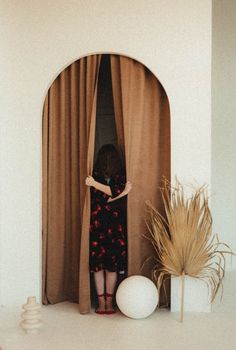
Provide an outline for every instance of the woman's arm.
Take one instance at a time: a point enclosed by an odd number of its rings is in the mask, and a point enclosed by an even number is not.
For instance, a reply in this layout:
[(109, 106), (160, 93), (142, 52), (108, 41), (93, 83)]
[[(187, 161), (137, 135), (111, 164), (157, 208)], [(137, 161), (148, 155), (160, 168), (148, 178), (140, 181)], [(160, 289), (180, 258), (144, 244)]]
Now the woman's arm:
[(87, 186), (91, 186), (104, 193), (110, 196), (112, 196), (112, 194), (110, 186), (102, 184), (94, 180), (95, 179), (91, 176), (87, 176), (86, 181), (85, 179), (85, 183)]
[(131, 191), (132, 187), (132, 183), (129, 181), (127, 181), (125, 187), (125, 189), (117, 196), (113, 198), (110, 197), (107, 202), (109, 203), (119, 199), (127, 195), (129, 195), (127, 194)]

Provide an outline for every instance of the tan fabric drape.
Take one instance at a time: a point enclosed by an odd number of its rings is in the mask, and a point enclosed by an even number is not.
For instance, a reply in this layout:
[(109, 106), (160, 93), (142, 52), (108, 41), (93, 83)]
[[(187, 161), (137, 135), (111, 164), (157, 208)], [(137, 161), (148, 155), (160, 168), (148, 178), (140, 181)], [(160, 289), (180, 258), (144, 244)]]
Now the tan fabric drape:
[(115, 55), (111, 55), (111, 69), (115, 116), (117, 127), (118, 141), (121, 147), (125, 152), (126, 167), (127, 179), (132, 182), (133, 188), (128, 198), (128, 275), (141, 274), (149, 277), (153, 262), (146, 263), (142, 269), (142, 265), (147, 258), (153, 255), (153, 250), (149, 242), (143, 236), (147, 231), (145, 223), (145, 201), (150, 200), (158, 209), (162, 211), (161, 197), (159, 189), (162, 177), (170, 178), (170, 115), (168, 99), (164, 90), (156, 78), (148, 69), (138, 62), (126, 57)]
[[(82, 221), (82, 214), (85, 221), (89, 223), (90, 217), (90, 207), (84, 181), (87, 174), (91, 172), (93, 159), (94, 139), (96, 104), (98, 75), (101, 55), (95, 55), (83, 58), (73, 64), (63, 71), (53, 83), (46, 97), (43, 114), (43, 238), (43, 303), (54, 303), (65, 300), (78, 301), (79, 290), (81, 294), (87, 293), (87, 299), (89, 299), (88, 241), (87, 225), (81, 231)], [(79, 301), (88, 304), (83, 296)], [(87, 199), (84, 211), (85, 196)], [(79, 284), (79, 279), (83, 286)]]

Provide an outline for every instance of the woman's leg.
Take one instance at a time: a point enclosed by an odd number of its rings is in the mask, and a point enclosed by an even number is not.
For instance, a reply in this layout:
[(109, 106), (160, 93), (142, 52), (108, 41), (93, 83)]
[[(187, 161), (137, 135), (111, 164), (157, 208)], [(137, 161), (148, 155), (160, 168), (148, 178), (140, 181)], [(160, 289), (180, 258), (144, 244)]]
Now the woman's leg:
[(105, 282), (104, 277), (104, 270), (101, 270), (97, 272), (94, 272), (94, 278), (96, 290), (98, 297), (99, 306), (98, 307), (96, 310), (96, 311), (101, 312), (105, 311), (106, 304), (105, 303), (105, 297), (104, 293), (105, 291), (104, 282)]
[(106, 310), (109, 311), (114, 311), (112, 302), (113, 300), (112, 296), (114, 295), (115, 287), (116, 287), (117, 277), (117, 272), (110, 272), (106, 270)]

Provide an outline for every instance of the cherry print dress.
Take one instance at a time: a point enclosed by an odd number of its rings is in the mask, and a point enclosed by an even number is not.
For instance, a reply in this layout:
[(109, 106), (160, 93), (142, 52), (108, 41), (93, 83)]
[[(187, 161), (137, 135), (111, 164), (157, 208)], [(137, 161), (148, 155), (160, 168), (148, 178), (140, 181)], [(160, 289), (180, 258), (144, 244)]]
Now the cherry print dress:
[[(91, 210), (90, 233), (90, 272), (96, 272), (102, 269), (105, 269), (111, 272), (125, 273), (126, 268), (126, 257), (127, 253), (126, 232), (126, 202), (125, 197), (109, 203), (106, 201), (111, 197), (91, 186)], [(113, 198), (117, 196), (125, 189), (125, 176), (117, 175), (109, 180), (98, 176), (97, 174), (94, 174), (94, 179), (99, 182), (110, 186)]]

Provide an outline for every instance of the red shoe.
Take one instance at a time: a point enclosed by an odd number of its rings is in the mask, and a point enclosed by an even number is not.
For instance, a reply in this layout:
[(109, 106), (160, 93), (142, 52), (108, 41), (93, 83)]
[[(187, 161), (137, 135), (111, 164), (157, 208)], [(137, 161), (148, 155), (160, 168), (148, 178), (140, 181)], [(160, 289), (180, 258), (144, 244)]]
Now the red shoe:
[[(106, 310), (105, 314), (106, 313), (108, 315), (110, 315), (115, 313), (117, 312), (113, 309), (109, 309), (111, 310)], [(106, 293), (106, 297), (108, 297), (112, 298), (113, 296), (113, 294)]]
[[(104, 309), (105, 310), (101, 310), (95, 309), (95, 313), (100, 314), (98, 315), (102, 315), (106, 314), (106, 310)], [(103, 294), (97, 295), (99, 297), (97, 298), (103, 297), (104, 299), (105, 295)]]

